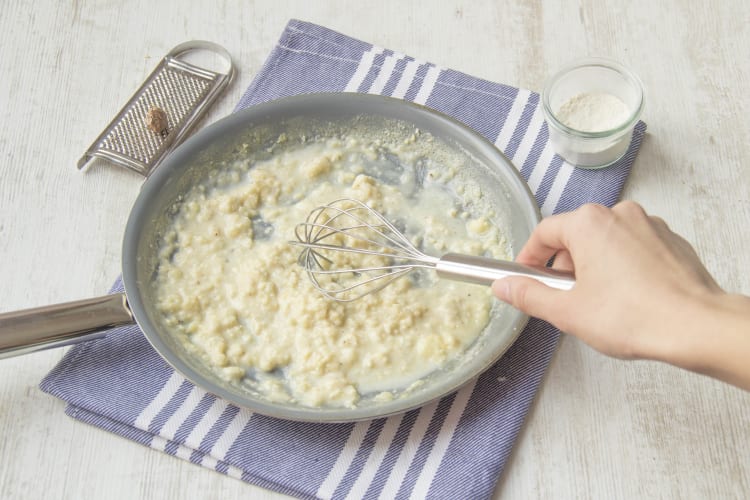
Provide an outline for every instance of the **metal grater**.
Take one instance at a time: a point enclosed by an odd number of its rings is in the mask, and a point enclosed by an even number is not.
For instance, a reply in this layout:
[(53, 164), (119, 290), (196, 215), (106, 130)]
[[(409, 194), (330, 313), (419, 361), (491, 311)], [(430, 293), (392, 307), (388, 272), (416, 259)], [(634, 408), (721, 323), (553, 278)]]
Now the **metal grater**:
[[(208, 41), (190, 41), (174, 47), (164, 58), (77, 163), (80, 170), (94, 157), (106, 159), (117, 165), (131, 169), (146, 177), (156, 168), (169, 152), (173, 150), (188, 134), (190, 130), (231, 81), (235, 71), (230, 55), (223, 47)], [(212, 51), (227, 61), (228, 67), (227, 73), (220, 73), (196, 66), (179, 58), (194, 50)], [(166, 128), (157, 132), (147, 126), (147, 118), (152, 109), (162, 110), (166, 116)]]

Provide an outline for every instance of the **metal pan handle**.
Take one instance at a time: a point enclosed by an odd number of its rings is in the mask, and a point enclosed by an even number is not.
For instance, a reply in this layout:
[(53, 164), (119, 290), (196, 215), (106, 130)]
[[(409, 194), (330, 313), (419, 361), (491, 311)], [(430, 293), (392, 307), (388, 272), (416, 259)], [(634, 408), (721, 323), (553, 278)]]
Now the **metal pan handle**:
[(124, 292), (100, 297), (0, 314), (0, 359), (33, 352), (49, 348), (58, 347), (103, 337), (106, 329), (135, 322), (129, 307)]

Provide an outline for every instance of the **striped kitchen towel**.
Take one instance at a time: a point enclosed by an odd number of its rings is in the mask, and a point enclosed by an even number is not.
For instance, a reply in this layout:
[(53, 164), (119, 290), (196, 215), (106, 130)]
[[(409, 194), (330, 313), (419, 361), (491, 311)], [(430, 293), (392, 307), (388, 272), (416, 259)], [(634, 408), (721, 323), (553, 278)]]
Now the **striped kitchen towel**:
[[(558, 341), (559, 332), (544, 322), (532, 320), (509, 351), (488, 371), (453, 394), (417, 410), (387, 418), (348, 424), (313, 424), (278, 420), (235, 407), (190, 384), (163, 362), (136, 327), (119, 328), (104, 339), (75, 346), (42, 382), (42, 389), (68, 402), (68, 415), (200, 465), (276, 491), (303, 498), (490, 498)], [(454, 116), (490, 139), (510, 157), (532, 189), (545, 215), (573, 209), (585, 202), (616, 203), (645, 131), (645, 124), (638, 123), (628, 153), (617, 164), (602, 170), (577, 170), (552, 153), (536, 93), (483, 80), (342, 35), (311, 23), (291, 21), (259, 74), (239, 102), (237, 109), (297, 93), (354, 91), (382, 94), (417, 102)], [(123, 289), (119, 280), (114, 289)]]

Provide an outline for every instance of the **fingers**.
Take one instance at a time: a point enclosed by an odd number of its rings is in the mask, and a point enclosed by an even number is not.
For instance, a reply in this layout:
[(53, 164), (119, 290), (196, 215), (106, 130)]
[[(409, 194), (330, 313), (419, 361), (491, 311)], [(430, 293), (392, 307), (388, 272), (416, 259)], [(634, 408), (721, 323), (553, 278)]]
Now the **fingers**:
[(575, 266), (572, 258), (570, 254), (567, 250), (559, 250), (555, 256), (551, 268), (562, 271), (575, 272)]
[(625, 221), (632, 227), (648, 227), (652, 230), (661, 235), (665, 235), (674, 234), (666, 223), (661, 217), (653, 215), (649, 215), (641, 205), (631, 200), (626, 200), (618, 203), (612, 208), (612, 212), (616, 214)]
[[(602, 223), (606, 218), (611, 217), (611, 210), (601, 205), (593, 204), (586, 204), (574, 211), (555, 215), (543, 219), (534, 230), (529, 239), (517, 256), (516, 260), (522, 264), (537, 266), (544, 265), (561, 250), (570, 251), (575, 242), (578, 235), (591, 230), (592, 227), (601, 227)], [(572, 261), (569, 257), (563, 257), (563, 261), (558, 264), (561, 268), (572, 269)]]
[(663, 232), (672, 232), (667, 224), (661, 217), (655, 216), (648, 216), (652, 224), (658, 231)]
[(495, 281), (492, 286), (492, 290), (496, 297), (529, 315), (542, 319), (562, 328), (560, 323), (566, 315), (567, 292), (551, 288), (532, 278), (520, 277), (509, 277)]
[(567, 248), (567, 244), (566, 231), (569, 226), (568, 221), (572, 217), (572, 213), (566, 213), (545, 218), (539, 223), (530, 236), (529, 239), (519, 253), (516, 259), (519, 263), (535, 266), (543, 266), (561, 249)]
[(617, 213), (622, 214), (628, 218), (647, 218), (648, 216), (645, 211), (643, 207), (638, 203), (631, 200), (624, 200), (619, 202), (612, 207), (612, 211)]

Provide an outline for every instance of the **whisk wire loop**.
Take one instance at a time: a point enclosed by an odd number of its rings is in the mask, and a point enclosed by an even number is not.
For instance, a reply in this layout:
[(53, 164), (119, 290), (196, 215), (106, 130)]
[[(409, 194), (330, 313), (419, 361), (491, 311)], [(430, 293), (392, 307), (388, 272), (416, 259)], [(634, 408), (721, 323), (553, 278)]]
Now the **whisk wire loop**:
[[(295, 227), (296, 244), (304, 247), (297, 262), (305, 269), (314, 286), (325, 295), (338, 301), (349, 302), (379, 290), (418, 267), (434, 268), (435, 259), (421, 252), (394, 224), (379, 213), (360, 201), (344, 198), (316, 208), (309, 215), (306, 221)], [(349, 266), (340, 267), (336, 263), (343, 261), (342, 254), (358, 254), (383, 258), (382, 264), (371, 263), (365, 257), (352, 266), (350, 260), (345, 261)]]
[[(397, 250), (405, 251), (408, 256), (419, 257), (426, 257), (399, 230), (392, 222), (360, 201), (351, 199), (340, 199), (329, 204), (315, 209), (311, 214), (313, 220), (309, 219), (303, 224), (305, 233), (302, 239), (296, 234), (299, 240), (307, 243), (316, 244), (336, 234), (341, 234), (347, 237), (367, 244), (383, 246), (392, 245), (392, 254), (397, 256)], [(342, 219), (348, 219), (357, 224), (337, 226), (338, 221)], [(362, 235), (358, 230), (365, 230), (366, 234), (379, 236), (383, 241), (377, 241), (367, 236)], [(371, 222), (358, 215), (358, 211), (375, 219), (376, 223)], [(335, 204), (351, 204), (354, 206), (342, 208)], [(333, 213), (320, 223), (321, 217)], [(295, 230), (300, 228), (299, 224)]]

